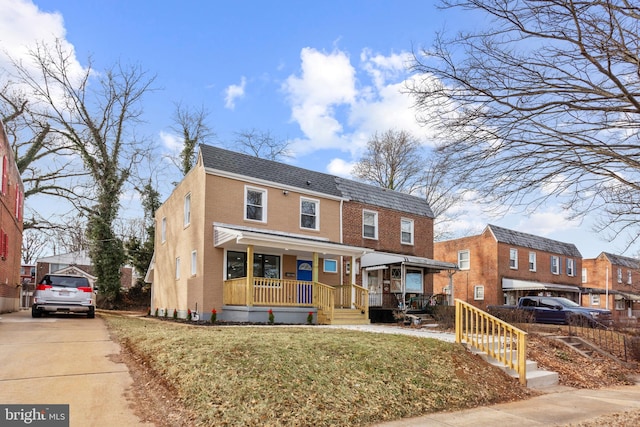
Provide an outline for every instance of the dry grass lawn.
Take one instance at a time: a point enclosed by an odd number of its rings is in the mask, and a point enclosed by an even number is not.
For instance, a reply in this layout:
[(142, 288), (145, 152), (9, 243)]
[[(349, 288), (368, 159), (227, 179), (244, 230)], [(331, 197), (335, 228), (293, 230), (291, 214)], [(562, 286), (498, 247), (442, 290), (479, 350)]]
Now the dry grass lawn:
[(140, 409), (144, 416), (160, 425), (174, 425), (178, 418), (183, 425), (271, 425), (358, 426), (440, 411), (462, 409), (529, 397), (535, 393), (520, 386), (517, 380), (486, 364), (460, 346), (435, 340), (398, 335), (380, 334), (312, 327), (256, 326), (193, 326), (161, 320), (103, 315), (112, 333), (122, 344), (126, 354), (140, 367), (134, 375), (139, 400), (146, 399), (149, 407)]

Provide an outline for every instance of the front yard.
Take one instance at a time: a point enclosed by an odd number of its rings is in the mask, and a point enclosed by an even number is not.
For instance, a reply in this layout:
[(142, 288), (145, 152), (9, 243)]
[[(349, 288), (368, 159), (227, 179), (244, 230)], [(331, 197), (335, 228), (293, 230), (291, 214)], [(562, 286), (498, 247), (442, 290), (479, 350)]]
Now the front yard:
[(484, 363), (458, 345), (422, 338), (311, 327), (255, 326), (194, 326), (145, 318), (135, 318), (103, 314), (112, 333), (121, 343), (138, 368), (134, 390), (140, 400), (150, 398), (144, 394), (159, 383), (165, 385), (151, 397), (152, 407), (141, 411), (160, 425), (175, 425), (176, 420), (185, 425), (301, 425), (327, 426), (334, 425), (365, 425), (439, 411), (460, 409), (525, 398), (535, 393), (521, 387), (517, 380)]

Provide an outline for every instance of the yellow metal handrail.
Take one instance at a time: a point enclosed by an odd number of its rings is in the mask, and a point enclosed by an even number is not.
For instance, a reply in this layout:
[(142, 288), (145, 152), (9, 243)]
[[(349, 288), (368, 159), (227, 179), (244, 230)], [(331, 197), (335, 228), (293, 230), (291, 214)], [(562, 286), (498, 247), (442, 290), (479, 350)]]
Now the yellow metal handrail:
[(520, 383), (526, 386), (526, 339), (527, 333), (457, 298), (455, 304), (455, 309), (456, 322), (455, 326), (457, 343), (465, 342), (472, 347), (484, 352), (501, 363), (517, 372), (519, 376)]

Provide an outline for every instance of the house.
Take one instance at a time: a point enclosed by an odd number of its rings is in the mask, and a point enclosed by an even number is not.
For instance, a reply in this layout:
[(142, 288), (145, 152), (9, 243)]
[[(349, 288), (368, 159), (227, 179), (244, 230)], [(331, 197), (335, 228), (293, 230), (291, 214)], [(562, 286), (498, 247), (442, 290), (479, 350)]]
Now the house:
[(20, 277), (23, 222), (24, 187), (15, 160), (3, 123), (0, 120), (0, 199), (3, 203), (0, 203), (0, 313), (19, 310), (22, 284)]
[(615, 321), (636, 322), (640, 314), (640, 260), (633, 258), (602, 252), (596, 258), (583, 260), (582, 277), (583, 292), (581, 305), (589, 307), (607, 308), (611, 310)]
[[(405, 290), (406, 278), (410, 279), (415, 294), (429, 292), (431, 280), (422, 277), (442, 268), (456, 268), (451, 264), (441, 264), (426, 258), (433, 253), (433, 216), (426, 201), (420, 198), (261, 158), (206, 145), (200, 145), (197, 163), (156, 212), (156, 234), (154, 258), (146, 278), (152, 285), (152, 310), (160, 315), (176, 312), (182, 318), (195, 309), (207, 319), (214, 308), (220, 321), (265, 322), (269, 309), (275, 314), (276, 322), (302, 324), (310, 312), (317, 323), (368, 322), (370, 295), (377, 299), (385, 291), (376, 283), (373, 290), (367, 288), (373, 282), (361, 272), (382, 270), (394, 265), (411, 274), (401, 277), (400, 290)], [(367, 257), (380, 251), (396, 258), (383, 260)]]
[[(93, 288), (97, 279), (94, 275), (94, 268), (88, 250), (80, 250), (72, 252), (45, 257), (36, 260), (36, 283), (39, 283), (42, 278), (47, 274), (57, 274), (78, 275), (86, 277)], [(130, 288), (135, 282), (134, 272), (132, 266), (124, 266), (120, 268), (121, 278), (121, 289), (125, 290)]]
[(459, 271), (454, 274), (439, 274), (434, 277), (434, 291), (446, 294), (450, 301), (460, 299), (482, 309), (490, 305), (515, 304), (521, 296), (534, 295), (563, 296), (576, 302), (580, 301), (580, 294), (582, 259), (581, 253), (574, 244), (561, 242), (488, 224), (483, 232), (477, 235), (434, 243), (434, 258), (457, 263)]

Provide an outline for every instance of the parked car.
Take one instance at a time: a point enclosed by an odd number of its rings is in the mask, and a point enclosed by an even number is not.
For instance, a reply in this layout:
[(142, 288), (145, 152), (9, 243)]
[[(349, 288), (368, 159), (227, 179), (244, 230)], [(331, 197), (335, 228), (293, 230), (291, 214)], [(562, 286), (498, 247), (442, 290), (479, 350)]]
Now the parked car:
[(531, 320), (536, 323), (563, 324), (586, 324), (593, 326), (600, 324), (605, 325), (610, 325), (612, 318), (612, 314), (610, 310), (584, 307), (566, 298), (560, 297), (551, 297), (529, 296), (520, 298), (516, 306), (489, 306), (488, 311), (498, 313), (502, 310), (520, 310), (529, 315)]
[(44, 313), (64, 312), (67, 313), (85, 313), (88, 318), (95, 318), (95, 296), (94, 291), (87, 278), (80, 276), (50, 274), (45, 276), (37, 285), (34, 294), (32, 309), (32, 318), (40, 317)]

